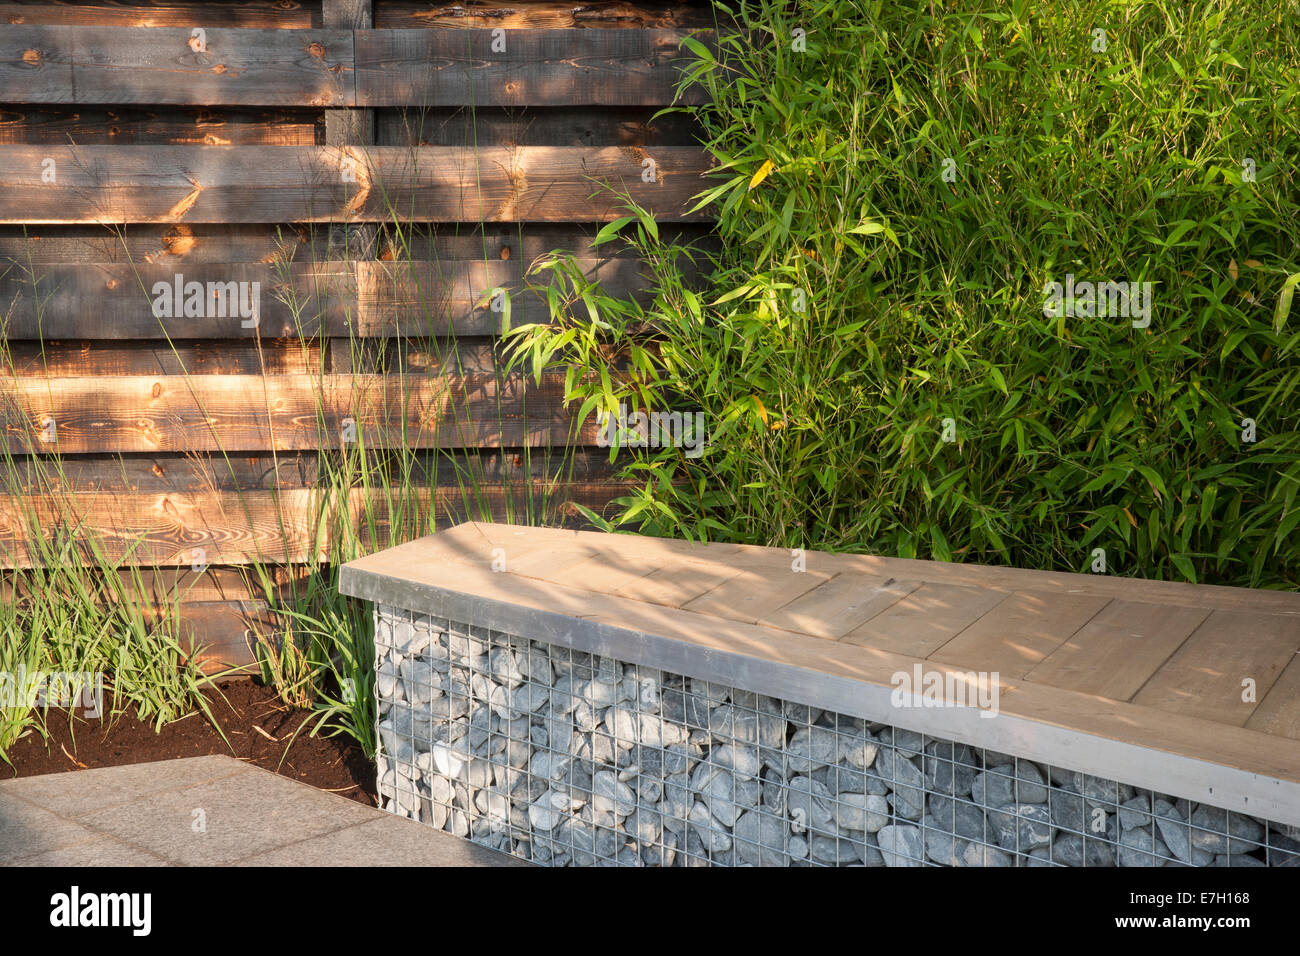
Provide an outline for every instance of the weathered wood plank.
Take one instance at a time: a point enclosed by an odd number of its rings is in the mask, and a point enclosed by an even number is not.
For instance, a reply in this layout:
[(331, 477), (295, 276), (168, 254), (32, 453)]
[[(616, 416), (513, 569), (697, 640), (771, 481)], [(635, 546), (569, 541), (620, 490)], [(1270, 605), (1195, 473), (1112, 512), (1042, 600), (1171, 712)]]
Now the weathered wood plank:
[[(108, 147), (0, 146), (0, 223), (27, 224), (163, 222), (207, 223), (388, 221), (395, 218), (426, 222), (603, 221), (617, 217), (623, 205), (612, 190), (621, 190), (665, 221), (705, 221), (707, 211), (690, 212), (692, 197), (703, 188), (709, 160), (701, 150), (688, 147), (579, 149), (558, 147), (416, 148), (198, 147)], [(57, 182), (42, 181), (47, 159), (54, 161)]]
[(903, 582), (881, 576), (873, 576), (846, 572), (838, 574), (815, 589), (765, 616), (758, 622), (766, 626), (804, 633), (825, 639), (836, 640), (895, 604), (920, 586), (920, 581)]
[[(400, 237), (395, 236), (390, 225), (381, 244), (379, 258), (383, 260), (510, 259), (531, 263), (554, 250), (566, 250), (579, 259), (626, 258), (635, 257), (637, 252), (618, 242), (605, 243), (597, 247), (591, 245), (600, 225), (578, 225), (555, 223), (532, 223), (509, 226), (486, 224), (454, 224), (449, 225), (423, 224), (404, 225)], [(709, 224), (661, 224), (660, 235), (667, 242), (690, 244), (699, 250), (715, 253), (721, 250)]]
[(418, 486), (396, 491), (353, 489), (338, 498), (315, 488), (241, 492), (89, 493), (73, 495), (0, 496), (0, 568), (27, 568), (43, 559), (44, 551), (32, 542), (67, 536), (89, 549), (89, 542), (108, 560), (155, 567), (193, 567), (196, 563), (214, 565), (280, 564), (329, 560), (338, 546), (377, 549), (466, 520), (525, 521), (559, 521), (571, 517), (570, 502), (580, 503), (599, 512), (611, 498), (625, 492), (625, 487), (607, 482), (540, 482), (535, 485), (491, 485), (474, 488)]
[(691, 117), (678, 113), (656, 116), (657, 107), (595, 107), (586, 109), (563, 107), (496, 108), (486, 107), (449, 107), (443, 108), (376, 110), (377, 144), (392, 146), (473, 146), (477, 145), (586, 147), (613, 146), (626, 147), (693, 146), (701, 141), (702, 129)]
[(995, 671), (1004, 677), (1020, 677), (1054, 651), (1108, 604), (1108, 599), (1089, 595), (1048, 595), (1023, 590), (1013, 594), (928, 656), (955, 666), (985, 671)]
[[(311, 341), (263, 340), (238, 340), (108, 341), (13, 340), (0, 344), (0, 374), (7, 376), (30, 376), (53, 377), (210, 374), (243, 375), (269, 374), (273, 375), (318, 374), (325, 370), (321, 344)], [(445, 371), (490, 371), (494, 365), (489, 348), (470, 340), (460, 349), (467, 362), (457, 366), (449, 356), (440, 356)], [(426, 372), (437, 355), (417, 364), (418, 353), (398, 351), (394, 343), (395, 357), (386, 368)], [(405, 363), (399, 361), (408, 354), (412, 358)]]
[[(355, 102), (355, 31), (370, 31), (373, 25), (373, 5), (371, 0), (322, 0), (321, 7), (322, 22), (325, 28), (354, 30), (351, 48), (352, 60), (347, 66), (354, 74), (349, 79), (351, 83), (352, 104)], [(372, 111), (364, 110), (327, 111), (325, 118), (326, 126), (326, 145), (336, 146), (347, 145), (362, 145), (375, 143), (375, 118)]]
[[(95, 378), (27, 379), (0, 383), (0, 414), (4, 446), (13, 454), (39, 453), (174, 452), (300, 450), (322, 447), (343, 449), (349, 440), (371, 449), (399, 443), (411, 448), (564, 445), (572, 437), (570, 416), (563, 406), (563, 381), (555, 376), (534, 387), (516, 379), (500, 384), (493, 376), (430, 377), (366, 375), (282, 376), (195, 375), (186, 377), (134, 376), (108, 380)], [(591, 421), (574, 441), (594, 446), (597, 428)]]
[[(501, 334), (506, 318), (503, 307), (496, 311), (495, 294), (499, 289), (508, 295), (511, 327), (527, 322), (544, 323), (550, 320), (549, 309), (540, 288), (553, 284), (553, 273), (527, 274), (528, 264), (518, 259), (481, 261), (358, 263), (357, 334), (365, 336), (429, 336), (454, 335), (492, 336)], [(645, 300), (649, 282), (647, 267), (637, 260), (623, 258), (603, 260), (576, 260), (587, 279), (600, 283), (606, 294)]]
[(871, 647), (920, 658), (926, 657), (1008, 597), (1003, 592), (933, 583), (925, 584), (841, 638), (842, 642)]
[[(119, 491), (138, 493), (266, 491), (315, 488), (321, 482), (322, 458), (316, 451), (230, 455), (78, 455), (58, 459), (24, 456), (6, 461), (4, 492), (22, 495), (104, 493)], [(383, 483), (446, 487), (541, 487), (558, 482), (596, 483), (613, 480), (615, 468), (601, 449), (555, 450), (543, 449), (398, 451), (390, 455), (375, 455), (367, 462), (373, 485)]]
[[(166, 568), (133, 567), (120, 569), (107, 578), (94, 570), (74, 572), (84, 579), (86, 590), (96, 602), (107, 604), (126, 602), (146, 608), (172, 607), (178, 604), (235, 601), (266, 601), (271, 593), (278, 592), (303, 579), (306, 569), (300, 565), (266, 568), (269, 590), (254, 569), (247, 567), (206, 567), (196, 572), (191, 565)], [(7, 601), (40, 599), (64, 582), (27, 569), (2, 569), (0, 573), (0, 600)]]
[[(1199, 717), (1242, 727), (1300, 649), (1300, 616), (1276, 615), (1236, 610), (1215, 610), (1142, 687), (1132, 699), (1134, 703), (1172, 713)], [(1246, 693), (1248, 680), (1254, 694)]]
[[(333, 109), (325, 111), (325, 145), (332, 147), (354, 147), (367, 148), (376, 144), (374, 111), (367, 109)], [(352, 95), (351, 102), (355, 104), (355, 31), (371, 29), (373, 8), (371, 0), (321, 0), (322, 20), (326, 27), (353, 30), (353, 74), (350, 78)], [(331, 228), (329, 258), (334, 259), (371, 259), (375, 254), (377, 229), (372, 223), (337, 225)]]
[(56, 458), (24, 456), (6, 460), (3, 493), (33, 496), (48, 494), (56, 496), (119, 492), (159, 494), (163, 493), (292, 490), (317, 487), (320, 471), (319, 454), (312, 452), (287, 452), (278, 454), (236, 455), (81, 455)]
[(684, 2), (680, 0), (592, 0), (579, 4), (566, 0), (479, 0), (472, 4), (423, 0), (383, 0), (376, 12), (375, 27), (413, 28), (418, 27), (458, 30), (499, 27), (507, 29), (607, 28), (614, 29), (689, 26), (703, 27), (715, 25), (715, 14), (711, 4)]
[[(213, 263), (294, 261), (314, 263), (328, 262), (329, 224), (200, 224), (58, 225), (19, 225), (0, 226), (0, 270), (14, 267), (23, 272), (33, 264), (60, 263), (166, 263), (196, 261)], [(384, 261), (424, 261), (510, 259), (531, 263), (552, 250), (568, 250), (579, 259), (634, 258), (637, 252), (617, 242), (591, 246), (599, 224), (539, 223), (517, 224), (402, 224), (400, 235), (390, 224), (384, 228), (377, 258)], [(665, 241), (686, 243), (716, 253), (719, 247), (707, 224), (662, 224), (659, 231)]]
[(683, 609), (722, 618), (755, 623), (829, 580), (829, 576), (812, 571), (792, 572), (776, 575), (746, 570), (683, 605)]
[(659, 567), (649, 573), (628, 582), (616, 592), (616, 596), (636, 601), (679, 608), (728, 581), (740, 573), (741, 568), (715, 562), (696, 562), (684, 557), (663, 558)]
[[(286, 30), (233, 29), (203, 25), (141, 28), (52, 25), (11, 25), (0, 36), (0, 83), (6, 102), (32, 104), (366, 107), (389, 106), (662, 106), (673, 102), (682, 70), (690, 61), (680, 47), (687, 30), (642, 29), (610, 31), (559, 29), (436, 31), (338, 28), (357, 16), (326, 16), (326, 29)], [(701, 103), (704, 92), (696, 86), (684, 91), (679, 102)], [(700, 42), (712, 43), (711, 31), (694, 31)]]
[(6, 103), (276, 106), (345, 106), (354, 104), (352, 30), (297, 30), (228, 29), (196, 23), (190, 28), (153, 27), (147, 28), (13, 25), (0, 31), (0, 89)]
[(201, 24), (222, 27), (305, 29), (319, 26), (319, 5), (303, 0), (0, 0), (0, 23), (137, 27), (190, 27)]
[[(0, 263), (0, 321), (9, 340), (62, 340), (219, 339), (405, 336), (500, 335), (505, 323), (504, 301), (509, 297), (511, 325), (549, 321), (549, 311), (539, 287), (555, 282), (552, 272), (527, 275), (524, 261), (495, 259), (483, 261), (389, 262), (125, 264), (121, 263), (16, 265)], [(646, 299), (647, 270), (637, 259), (578, 260), (586, 276), (614, 296)], [(92, 313), (83, 307), (91, 300), (98, 305)]]
[(291, 261), (328, 262), (328, 225), (230, 224), (26, 225), (0, 226), (0, 269), (16, 268), (21, 272), (49, 263), (79, 264), (104, 262), (154, 264), (188, 262), (258, 262), (267, 263)]
[[(355, 40), (357, 105), (369, 106), (583, 106), (666, 105), (674, 101), (675, 87), (688, 60), (680, 46), (688, 31), (651, 29), (606, 31), (529, 29), (522, 31), (470, 29), (461, 31), (377, 30), (357, 33)], [(696, 87), (683, 93), (680, 103), (703, 103), (703, 91)], [(713, 38), (703, 32), (697, 37), (707, 45)]]
[(1120, 700), (1129, 700), (1183, 642), (1211, 614), (1208, 608), (1167, 606), (1114, 599), (1106, 607), (1068, 640), (1024, 676), (1028, 680)]
[(0, 108), (0, 144), (25, 144), (132, 145), (147, 144), (313, 146), (319, 143), (324, 127), (319, 110), (185, 109), (152, 109), (128, 107), (109, 110), (90, 107), (37, 106)]
[[(93, 338), (97, 340), (299, 338), (320, 335), (347, 335), (354, 330), (356, 293), (354, 269), (347, 263), (195, 263), (180, 265), (103, 263), (79, 265), (45, 264), (32, 268), (0, 267), (0, 307), (8, 340)], [(96, 303), (93, 312), (85, 307), (88, 302)]]
[[(92, 376), (282, 375), (335, 373), (433, 375), (492, 374), (499, 366), (499, 340), (462, 334), (454, 338), (417, 339), (405, 338), (301, 340), (295, 339), (140, 341), (136, 342), (68, 341), (11, 341), (0, 344), (0, 373), (7, 376), (76, 377)], [(624, 364), (621, 357), (604, 348), (607, 363), (616, 369)], [(558, 360), (543, 371), (562, 373), (565, 367)], [(322, 354), (325, 343), (331, 345), (331, 355)]]
[(1258, 706), (1245, 724), (1245, 728), (1300, 741), (1300, 655), (1295, 655), (1272, 687), (1260, 701)]
[(168, 616), (167, 626), (174, 630), (181, 644), (188, 652), (191, 663), (205, 673), (226, 672), (233, 667), (254, 674), (259, 642), (264, 641), (279, 647), (281, 636), (294, 625), (291, 619), (273, 612), (265, 602), (253, 601), (187, 602), (176, 607)]

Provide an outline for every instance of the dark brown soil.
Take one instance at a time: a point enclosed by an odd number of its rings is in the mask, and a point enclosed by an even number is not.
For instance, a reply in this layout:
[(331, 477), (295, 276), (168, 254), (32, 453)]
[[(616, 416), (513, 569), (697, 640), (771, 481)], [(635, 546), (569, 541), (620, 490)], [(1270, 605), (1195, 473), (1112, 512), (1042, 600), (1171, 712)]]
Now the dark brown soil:
[(127, 715), (112, 723), (75, 717), (70, 725), (66, 712), (51, 710), (47, 721), (48, 741), (33, 729), (9, 749), (7, 756), (12, 768), (0, 760), (0, 779), (214, 754), (230, 755), (291, 778), (375, 807), (375, 765), (349, 737), (310, 737), (315, 720), (309, 712), (286, 708), (272, 690), (247, 679), (221, 685), (222, 696), (208, 692), (209, 705), (229, 744), (201, 714), (195, 713), (160, 730)]

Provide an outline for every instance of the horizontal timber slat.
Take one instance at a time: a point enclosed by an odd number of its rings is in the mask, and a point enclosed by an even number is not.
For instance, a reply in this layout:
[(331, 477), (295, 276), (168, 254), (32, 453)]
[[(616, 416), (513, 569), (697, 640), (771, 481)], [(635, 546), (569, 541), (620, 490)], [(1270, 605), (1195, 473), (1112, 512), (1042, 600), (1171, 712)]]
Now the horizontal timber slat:
[[(650, 148), (666, 145), (689, 146), (699, 143), (704, 129), (691, 117), (682, 113), (658, 114), (657, 106), (618, 106), (577, 108), (555, 107), (477, 107), (471, 111), (461, 107), (425, 108), (385, 108), (376, 110), (376, 144), (387, 146), (471, 146), (489, 143), (506, 146), (554, 146), (587, 147), (597, 145)], [(4, 127), (0, 124), (0, 137), (4, 137)]]
[[(49, 25), (9, 25), (0, 31), (0, 90), (5, 102), (27, 104), (346, 107), (351, 106), (544, 106), (663, 105), (672, 101), (685, 59), (679, 44), (688, 31), (652, 29), (593, 31), (577, 29), (500, 31), (480, 28), (459, 31), (302, 29), (298, 30), (228, 29), (197, 24), (193, 27), (112, 27)], [(699, 89), (686, 92), (681, 102), (700, 103)]]
[[(487, 28), (458, 31), (380, 30), (357, 32), (355, 39), (357, 105), (368, 106), (493, 106), (562, 105), (567, 107), (671, 104), (685, 62), (681, 42), (689, 31), (647, 29), (610, 31), (570, 30), (530, 30), (500, 34)], [(687, 91), (679, 102), (696, 104), (704, 101), (699, 87)]]
[[(120, 107), (96, 109), (78, 106), (40, 105), (28, 107), (0, 106), (0, 144), (31, 144), (126, 145), (148, 144), (314, 146), (323, 134), (322, 111), (314, 109), (228, 109)], [(581, 143), (538, 143), (542, 145), (585, 145)]]
[[(526, 276), (524, 261), (492, 259), (439, 262), (209, 263), (127, 263), (0, 265), (0, 312), (9, 341), (43, 339), (166, 340), (378, 336), (496, 335), (502, 330), (504, 315), (491, 310), (494, 292), (504, 289), (511, 298), (511, 324), (548, 320), (544, 298), (526, 288), (549, 280), (549, 274)], [(601, 283), (607, 294), (631, 296), (647, 285), (640, 261), (630, 259), (578, 260), (586, 276)], [(93, 313), (84, 309), (86, 301), (97, 302)]]
[[(328, 262), (330, 224), (141, 224), (107, 227), (92, 224), (20, 225), (0, 226), (0, 272), (13, 267), (25, 274), (33, 265), (103, 263), (261, 262), (266, 263), (292, 261), (316, 264)], [(602, 224), (577, 222), (565, 223), (411, 224), (400, 231), (385, 229), (379, 238), (377, 259), (389, 261), (513, 259), (531, 262), (555, 249), (565, 249), (579, 258), (636, 258), (636, 252), (613, 242), (594, 247), (591, 242)], [(683, 243), (716, 252), (720, 248), (707, 223), (661, 224), (660, 233), (665, 242)]]
[[(272, 374), (276, 375), (321, 373), (323, 360), (321, 343), (296, 341), (289, 343), (260, 340), (95, 341), (91, 340), (28, 340), (10, 339), (0, 357), (0, 375), (57, 377), (147, 375), (222, 374)], [(490, 364), (464, 370), (488, 371)]]
[[(317, 451), (230, 455), (77, 455), (55, 459), (43, 456), (20, 456), (5, 464), (8, 480), (4, 492), (18, 495), (104, 493), (114, 491), (150, 493), (308, 489), (331, 481), (331, 471)], [(450, 488), (466, 486), (539, 487), (560, 482), (596, 482), (613, 478), (616, 466), (609, 463), (607, 451), (597, 448), (568, 450), (508, 449), (430, 450), (373, 456), (369, 462), (372, 487), (381, 487), (384, 480)]]
[[(665, 221), (705, 221), (707, 211), (690, 211), (692, 197), (703, 189), (709, 160), (695, 147), (659, 147), (651, 149), (548, 147), (383, 147), (165, 146), (0, 146), (0, 224), (336, 222), (381, 222), (397, 218), (419, 222), (608, 221), (621, 213), (623, 192)], [(52, 160), (57, 181), (42, 180)]]
[(383, 0), (374, 8), (375, 27), (428, 28), (461, 31), (470, 28), (605, 28), (617, 30), (637, 27), (714, 26), (714, 12), (710, 3), (673, 0), (589, 0), (580, 4), (567, 0), (477, 0), (473, 3), (420, 0)]
[(75, 528), (78, 542), (93, 542), (104, 559), (158, 567), (192, 567), (196, 560), (215, 565), (279, 564), (328, 560), (342, 530), (348, 529), (364, 550), (391, 545), (436, 526), (444, 527), (466, 519), (523, 520), (545, 516), (551, 520), (568, 516), (571, 501), (599, 511), (613, 498), (627, 492), (627, 486), (609, 482), (539, 482), (469, 488), (416, 486), (399, 491), (351, 489), (341, 497), (319, 489), (229, 492), (109, 493), (0, 497), (0, 568), (30, 568), (46, 554), (29, 542), (47, 540), (55, 530)]
[[(92, 572), (85, 576), (87, 591), (96, 602), (118, 603), (122, 600), (152, 608), (168, 607), (184, 603), (243, 601), (266, 601), (270, 594), (304, 583), (305, 569), (300, 566), (276, 566), (264, 568), (265, 582), (255, 568), (208, 566), (196, 571), (192, 565), (166, 568), (135, 567), (118, 569), (114, 572)], [(24, 569), (0, 569), (0, 601), (38, 598), (51, 587), (69, 587), (65, 579), (53, 584), (43, 575), (35, 575)]]
[[(475, 375), (441, 377), (327, 374), (271, 376), (208, 375), (95, 378), (25, 379), (0, 383), (0, 426), (4, 426), (3, 447), (10, 454), (141, 452), (227, 452), (343, 448), (349, 439), (369, 449), (399, 444), (409, 448), (430, 448), (563, 445), (570, 439), (571, 420), (563, 405), (563, 382), (553, 375), (534, 388), (514, 379), (501, 383), (493, 376)], [(579, 444), (594, 444), (597, 428), (591, 421), (575, 439)]]
[(75, 2), (43, 0), (0, 0), (0, 22), (12, 24), (57, 24), (136, 27), (191, 27), (198, 23), (221, 27), (304, 29), (320, 25), (319, 4), (298, 0), (79, 0)]
[[(234, 339), (317, 334), (323, 325), (330, 335), (348, 335), (348, 302), (355, 299), (352, 269), (346, 264), (194, 263), (162, 265), (114, 263), (37, 265), (25, 273), (14, 267), (0, 273), (0, 307), (5, 310), (8, 340), (86, 338), (108, 340), (168, 339)], [(96, 302), (93, 313), (84, 309), (85, 302)], [(180, 279), (181, 296), (174, 294)]]
[(6, 26), (0, 32), (0, 96), (9, 103), (297, 106), (349, 106), (355, 102), (352, 30), (277, 30), (209, 28), (198, 22), (191, 27)]

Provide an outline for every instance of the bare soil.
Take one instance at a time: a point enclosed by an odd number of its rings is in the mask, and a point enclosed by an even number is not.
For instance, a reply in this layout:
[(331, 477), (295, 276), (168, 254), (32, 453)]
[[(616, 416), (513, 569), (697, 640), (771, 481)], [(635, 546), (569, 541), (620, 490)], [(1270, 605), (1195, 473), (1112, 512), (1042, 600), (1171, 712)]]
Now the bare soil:
[(221, 695), (209, 690), (208, 703), (229, 744), (202, 714), (194, 713), (155, 732), (154, 727), (129, 716), (112, 721), (90, 720), (51, 709), (47, 721), (48, 740), (33, 728), (12, 746), (6, 756), (12, 767), (0, 760), (0, 779), (156, 761), (173, 758), (225, 754), (370, 806), (376, 806), (375, 765), (349, 737), (309, 736), (316, 719), (307, 711), (290, 709), (280, 702), (273, 690), (249, 679), (222, 684)]

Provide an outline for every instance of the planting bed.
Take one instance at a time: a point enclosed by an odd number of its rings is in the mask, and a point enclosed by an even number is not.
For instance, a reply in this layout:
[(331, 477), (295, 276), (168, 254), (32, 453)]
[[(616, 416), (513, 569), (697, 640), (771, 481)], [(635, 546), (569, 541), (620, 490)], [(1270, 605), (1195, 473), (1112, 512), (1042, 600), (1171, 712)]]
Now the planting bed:
[[(127, 716), (112, 723), (75, 717), (70, 725), (65, 712), (51, 711), (47, 723), (48, 741), (34, 729), (11, 746), (6, 756), (11, 765), (0, 762), (0, 779), (207, 755), (229, 755), (291, 778), (375, 807), (374, 765), (357, 746), (342, 738), (309, 737), (308, 732), (316, 719), (306, 712), (288, 709), (278, 699), (273, 690), (247, 679), (223, 683), (220, 695), (209, 691), (208, 702), (230, 745), (202, 715), (195, 713), (156, 731), (152, 725)], [(308, 724), (290, 741), (306, 720)]]

